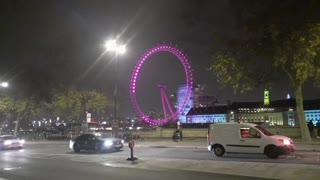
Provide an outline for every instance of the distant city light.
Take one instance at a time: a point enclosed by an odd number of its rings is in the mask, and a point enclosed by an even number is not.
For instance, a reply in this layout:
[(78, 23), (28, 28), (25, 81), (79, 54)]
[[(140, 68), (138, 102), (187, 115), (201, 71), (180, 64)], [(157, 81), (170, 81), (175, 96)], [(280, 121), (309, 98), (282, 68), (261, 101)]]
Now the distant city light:
[(291, 98), (289, 93), (288, 95), (287, 93), (287, 99), (290, 99)]

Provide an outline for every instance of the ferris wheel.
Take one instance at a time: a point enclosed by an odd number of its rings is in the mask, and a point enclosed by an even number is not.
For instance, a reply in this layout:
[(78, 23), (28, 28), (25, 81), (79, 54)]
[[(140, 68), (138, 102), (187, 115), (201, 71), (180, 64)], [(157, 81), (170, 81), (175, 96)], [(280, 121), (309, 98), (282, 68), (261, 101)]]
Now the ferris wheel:
[[(168, 45), (161, 45), (152, 48), (143, 55), (139, 60), (137, 64), (134, 69), (131, 79), (130, 86), (130, 94), (132, 103), (135, 111), (139, 118), (140, 118), (145, 122), (153, 126), (161, 126), (166, 124), (171, 121), (177, 121), (179, 115), (183, 114), (183, 112), (186, 108), (189, 102), (190, 98), (192, 94), (193, 80), (192, 71), (190, 63), (184, 54), (176, 48)], [(184, 97), (182, 102), (179, 106), (177, 110), (173, 108), (165, 92), (166, 85), (158, 84), (161, 94), (161, 99), (163, 108), (164, 118), (162, 119), (153, 119), (146, 115), (141, 109), (138, 102), (137, 97), (137, 92), (139, 89), (138, 83), (141, 70), (145, 62), (149, 60), (151, 56), (162, 52), (168, 52), (174, 55), (179, 59), (182, 64), (184, 68), (186, 79), (186, 89)]]

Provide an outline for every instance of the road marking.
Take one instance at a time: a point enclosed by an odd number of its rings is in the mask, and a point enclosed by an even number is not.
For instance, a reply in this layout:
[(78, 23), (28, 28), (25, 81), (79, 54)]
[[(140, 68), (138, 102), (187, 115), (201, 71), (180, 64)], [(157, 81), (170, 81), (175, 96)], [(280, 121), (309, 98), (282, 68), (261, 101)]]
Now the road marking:
[[(114, 160), (116, 157), (116, 159), (123, 158), (123, 160), (125, 156), (118, 156), (107, 154), (63, 154), (45, 153), (25, 152), (21, 154), (19, 154), (22, 157), (37, 159), (42, 159), (46, 160), (55, 159), (64, 159), (77, 162), (88, 162), (99, 163), (103, 161)], [(16, 156), (17, 154), (8, 154), (8, 156)]]
[[(21, 169), (21, 167), (6, 167), (8, 168), (3, 168), (3, 170), (8, 171), (14, 170)], [(1, 180), (1, 179), (0, 178), (0, 180)]]
[(7, 180), (9, 179), (5, 179), (0, 177), (0, 180)]

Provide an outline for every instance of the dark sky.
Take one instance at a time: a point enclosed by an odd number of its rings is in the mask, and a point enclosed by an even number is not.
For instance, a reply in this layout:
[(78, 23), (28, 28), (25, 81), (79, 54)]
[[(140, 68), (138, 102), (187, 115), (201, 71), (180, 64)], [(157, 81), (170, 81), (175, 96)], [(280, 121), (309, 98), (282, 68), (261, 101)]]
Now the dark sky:
[[(149, 0), (58, 0), (54, 1), (32, 0), (1, 0), (0, 5), (0, 20), (1, 24), (0, 39), (0, 80), (9, 82), (11, 86), (7, 91), (19, 94), (35, 95), (46, 97), (51, 89), (63, 84), (74, 86), (79, 88), (94, 89), (105, 92), (111, 97), (114, 85), (114, 63), (112, 54), (106, 54), (99, 59), (104, 50), (103, 44), (108, 39), (118, 37), (121, 42), (127, 44), (127, 53), (118, 59), (119, 67), (119, 86), (121, 106), (120, 110), (121, 116), (130, 116), (134, 114), (130, 101), (129, 90), (129, 83), (133, 69), (139, 58), (149, 49), (159, 44), (168, 43), (175, 45), (187, 55), (193, 67), (196, 84), (207, 84), (209, 95), (214, 95), (220, 102), (224, 103), (228, 100), (235, 101), (260, 101), (263, 97), (262, 87), (247, 95), (234, 95), (231, 88), (221, 89), (217, 83), (214, 75), (206, 70), (210, 63), (210, 50), (212, 46), (220, 46), (215, 41), (213, 34), (222, 34), (226, 36), (234, 36), (237, 31), (237, 5), (231, 1), (213, 0), (204, 1), (172, 0), (153, 1)], [(161, 108), (160, 92), (156, 86), (158, 83), (167, 84), (169, 92), (175, 91), (179, 85), (185, 83), (184, 73), (180, 62), (172, 55), (164, 53), (156, 55), (144, 65), (139, 90), (138, 98), (144, 110)], [(292, 89), (287, 80), (283, 79), (280, 83), (273, 86), (271, 97), (275, 99), (285, 98), (287, 93), (292, 93)], [(310, 83), (305, 90), (305, 98), (320, 98), (319, 90), (314, 88)]]

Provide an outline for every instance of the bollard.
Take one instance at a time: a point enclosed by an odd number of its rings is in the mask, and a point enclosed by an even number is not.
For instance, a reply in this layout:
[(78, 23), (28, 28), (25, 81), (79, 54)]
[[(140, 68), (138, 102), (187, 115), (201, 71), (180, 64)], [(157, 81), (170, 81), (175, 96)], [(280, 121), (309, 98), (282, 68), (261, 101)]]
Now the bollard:
[(129, 141), (129, 144), (128, 145), (130, 149), (131, 156), (128, 158), (126, 159), (129, 161), (134, 161), (139, 159), (133, 156), (134, 141)]

